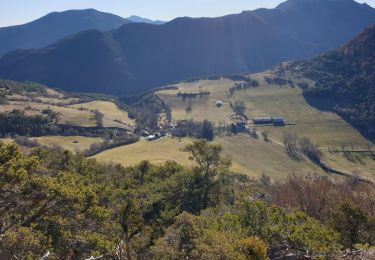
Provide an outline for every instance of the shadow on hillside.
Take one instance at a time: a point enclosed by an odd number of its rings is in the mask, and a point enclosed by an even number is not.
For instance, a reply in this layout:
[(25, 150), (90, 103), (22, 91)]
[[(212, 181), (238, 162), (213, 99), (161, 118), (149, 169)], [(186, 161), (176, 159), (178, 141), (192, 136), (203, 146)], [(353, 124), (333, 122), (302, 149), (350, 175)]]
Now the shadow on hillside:
[(374, 143), (375, 141), (375, 133), (370, 133), (367, 128), (366, 126), (359, 124), (344, 114), (343, 113), (339, 113), (335, 108), (338, 104), (339, 103), (333, 101), (333, 99), (329, 97), (311, 95), (305, 93), (303, 94), (304, 98), (309, 105), (319, 110), (319, 111), (336, 113), (338, 115), (349, 124), (354, 128), (361, 133), (362, 136), (371, 141)]

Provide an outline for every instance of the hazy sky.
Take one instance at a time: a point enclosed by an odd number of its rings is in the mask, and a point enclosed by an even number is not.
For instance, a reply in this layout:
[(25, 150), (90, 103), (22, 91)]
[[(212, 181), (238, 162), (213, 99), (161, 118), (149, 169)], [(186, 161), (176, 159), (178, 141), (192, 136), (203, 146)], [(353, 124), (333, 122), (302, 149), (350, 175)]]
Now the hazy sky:
[[(271, 8), (286, 0), (0, 0), (0, 27), (25, 23), (40, 17), (52, 11), (61, 11), (71, 9), (77, 9), (94, 8), (99, 10), (113, 13), (125, 17), (132, 15), (137, 15), (152, 19), (170, 20), (176, 17), (186, 16), (195, 17), (207, 16), (212, 17), (226, 15), (224, 14), (238, 13), (244, 10), (250, 10), (262, 7)], [(360, 3), (366, 2), (375, 7), (375, 0), (356, 0)]]

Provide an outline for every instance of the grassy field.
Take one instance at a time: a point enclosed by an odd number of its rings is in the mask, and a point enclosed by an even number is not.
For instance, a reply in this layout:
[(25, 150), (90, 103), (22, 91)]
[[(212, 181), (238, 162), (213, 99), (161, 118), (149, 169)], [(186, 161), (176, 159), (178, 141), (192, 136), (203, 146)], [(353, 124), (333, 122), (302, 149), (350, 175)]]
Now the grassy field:
[(25, 111), (26, 114), (31, 115), (41, 114), (42, 110), (49, 109), (60, 113), (61, 115), (59, 123), (64, 124), (69, 124), (87, 127), (92, 126), (96, 126), (93, 110), (97, 110), (103, 114), (103, 123), (104, 127), (112, 127), (127, 128), (135, 126), (135, 121), (128, 117), (128, 112), (120, 109), (117, 106), (114, 102), (98, 100), (85, 103), (80, 103), (83, 99), (65, 97), (64, 94), (52, 89), (47, 89), (47, 94), (43, 95), (39, 95), (32, 98), (30, 97), (30, 93), (8, 95), (7, 97), (8, 103), (0, 106), (0, 112), (8, 112), (14, 110), (18, 110)]
[[(30, 138), (30, 140), (35, 140), (41, 145), (50, 147), (59, 146), (60, 146), (65, 149), (74, 152), (82, 152), (87, 149), (94, 143), (102, 142), (102, 138), (94, 137), (72, 136), (42, 136), (44, 137), (40, 137)], [(0, 141), (6, 144), (13, 142), (14, 140), (10, 138), (0, 138)]]
[[(283, 179), (289, 174), (293, 173), (304, 174), (312, 173), (322, 175), (327, 175), (322, 170), (310, 161), (306, 159), (299, 161), (292, 160), (280, 145), (265, 142), (263, 139), (252, 139), (248, 135), (242, 134), (241, 135), (221, 137), (215, 138), (214, 142), (223, 145), (223, 156), (231, 159), (232, 163), (231, 170), (251, 176), (255, 177), (264, 174), (270, 176), (274, 179)], [(185, 138), (181, 139), (175, 138), (167, 138), (151, 142), (145, 141), (141, 141), (137, 143), (108, 150), (93, 157), (101, 161), (119, 163), (125, 166), (130, 166), (138, 163), (144, 160), (148, 160), (152, 163), (159, 164), (169, 160), (173, 160), (183, 165), (187, 166), (192, 165), (192, 161), (188, 160), (188, 154), (180, 150), (186, 145), (191, 143), (194, 139)], [(330, 166), (336, 169), (349, 173), (355, 173), (366, 178), (375, 180), (375, 160), (369, 156), (362, 156), (354, 162), (349, 161), (342, 153), (329, 154), (326, 150), (323, 161)], [(330, 177), (340, 178), (337, 174)]]
[(375, 151), (372, 156), (370, 153), (348, 153), (345, 155), (342, 153), (336, 153), (332, 154), (325, 152), (325, 156), (323, 161), (330, 166), (336, 169), (344, 172), (356, 174), (364, 177), (371, 180), (375, 181)]
[(171, 138), (167, 138), (150, 142), (142, 140), (136, 143), (120, 147), (105, 151), (93, 157), (99, 160), (104, 161), (110, 162), (119, 163), (125, 166), (130, 166), (138, 163), (144, 160), (148, 160), (155, 164), (159, 164), (164, 162), (168, 160), (173, 160), (180, 163), (184, 165), (190, 165), (192, 162), (188, 158), (188, 154), (180, 150), (192, 141), (189, 139), (183, 138), (185, 139)]
[(223, 154), (228, 157), (233, 161), (233, 165), (232, 170), (252, 176), (259, 176), (263, 174), (270, 176), (274, 179), (279, 179), (285, 177), (292, 172), (305, 174), (312, 172), (323, 174), (323, 172), (316, 166), (308, 160), (298, 161), (290, 159), (281, 146), (275, 144), (263, 142), (265, 141), (261, 139), (255, 140), (246, 135), (236, 135), (238, 136), (221, 137), (216, 140), (215, 141), (223, 146), (224, 150)]
[(66, 105), (71, 104), (77, 102), (79, 102), (80, 99), (78, 98), (60, 98), (42, 97), (38, 98), (38, 99), (40, 102), (53, 105), (58, 105), (56, 104), (62, 105), (60, 104)]
[(45, 137), (30, 138), (33, 140), (37, 140), (38, 143), (45, 146), (51, 147), (56, 146), (60, 146), (67, 150), (74, 152), (81, 152), (89, 148), (93, 143), (97, 143), (102, 141), (102, 139), (100, 138), (93, 137), (71, 136), (43, 136)]
[[(255, 140), (246, 135), (240, 135), (229, 137), (220, 137), (214, 140), (223, 146), (223, 156), (232, 159), (232, 165), (231, 170), (253, 176), (259, 176), (264, 173), (276, 179), (286, 177), (289, 173), (296, 172), (306, 174), (313, 171), (322, 174), (319, 168), (308, 161), (297, 162), (289, 158), (281, 147), (270, 143), (267, 143), (262, 140)], [(138, 163), (143, 160), (148, 160), (153, 163), (158, 164), (169, 160), (173, 160), (179, 163), (187, 166), (193, 164), (188, 158), (188, 154), (180, 150), (194, 140), (187, 138), (180, 139), (176, 138), (168, 138), (151, 142), (145, 141), (141, 141), (137, 143), (108, 150), (93, 157), (99, 160), (110, 162), (119, 163), (125, 166), (130, 166)]]
[(3, 105), (0, 106), (0, 112), (6, 112), (11, 111), (15, 109), (25, 111), (25, 113), (30, 115), (39, 114), (45, 109), (51, 109), (54, 111), (61, 113), (61, 117), (59, 122), (65, 124), (73, 124), (81, 126), (95, 126), (95, 123), (93, 119), (93, 114), (88, 111), (82, 111), (74, 108), (50, 105), (42, 103), (33, 102), (11, 101), (10, 100), (9, 104)]
[[(296, 133), (301, 136), (307, 136), (319, 145), (325, 154), (324, 161), (327, 165), (348, 173), (356, 172), (365, 177), (375, 179), (375, 162), (374, 157), (356, 154), (356, 161), (348, 160), (343, 153), (329, 154), (327, 148), (335, 148), (339, 150), (343, 147), (350, 149), (367, 149), (369, 141), (364, 138), (359, 132), (335, 113), (319, 110), (307, 103), (303, 96), (302, 91), (296, 84), (279, 86), (268, 84), (263, 77), (270, 76), (272, 72), (257, 73), (249, 76), (259, 82), (259, 87), (238, 91), (231, 97), (227, 91), (237, 82), (228, 79), (212, 80), (204, 80), (193, 82), (182, 83), (175, 85), (178, 89), (160, 91), (156, 93), (172, 108), (172, 120), (192, 119), (201, 121), (207, 119), (217, 124), (222, 122), (229, 123), (233, 122), (233, 112), (229, 105), (237, 100), (245, 103), (247, 108), (246, 113), (249, 119), (258, 116), (281, 116), (285, 118), (288, 125), (284, 127), (262, 126), (255, 126), (259, 133), (266, 129), (269, 133), (269, 137), (281, 144), (285, 132)], [(259, 175), (264, 173), (275, 178), (283, 177), (292, 172), (316, 172), (320, 174), (324, 174), (321, 170), (309, 161), (296, 162), (288, 157), (281, 145), (266, 143), (262, 140), (255, 140), (243, 135), (232, 137), (221, 137), (214, 140), (224, 146), (224, 154), (232, 158), (233, 162), (232, 170), (252, 175)], [(196, 93), (202, 91), (209, 91), (210, 95), (204, 98), (194, 98), (189, 101), (177, 96), (177, 92)], [(218, 99), (224, 102), (223, 108), (217, 108), (215, 103)], [(192, 109), (190, 113), (185, 111), (190, 102)]]
[[(197, 121), (209, 120), (217, 124), (222, 123), (232, 123), (231, 116), (235, 114), (228, 103), (232, 100), (228, 95), (228, 89), (232, 87), (234, 83), (233, 81), (226, 79), (212, 81), (205, 80), (189, 83), (183, 83), (177, 84), (178, 90), (165, 90), (157, 92), (157, 95), (166, 101), (167, 105), (171, 107), (173, 120), (193, 119)], [(183, 98), (177, 96), (177, 92), (195, 93), (199, 93), (200, 91), (204, 92), (209, 91), (211, 95), (196, 98), (183, 100)], [(215, 103), (219, 100), (224, 103), (222, 107), (218, 108)], [(189, 105), (190, 102), (191, 107), (191, 111), (187, 113), (186, 109)]]
[(0, 142), (2, 142), (4, 144), (8, 144), (14, 141), (12, 140), (14, 139), (9, 138), (0, 138)]
[(97, 100), (91, 102), (72, 105), (70, 107), (77, 109), (82, 109), (80, 108), (91, 110), (97, 110), (103, 114), (104, 115), (103, 122), (104, 126), (107, 127), (119, 127), (130, 126), (134, 125), (134, 120), (130, 119), (128, 116), (128, 112), (120, 109), (118, 107), (115, 103), (107, 101), (103, 101)]
[(368, 141), (362, 137), (360, 133), (335, 113), (329, 112), (321, 111), (309, 105), (305, 100), (302, 94), (302, 90), (297, 87), (285, 86), (283, 87), (268, 85), (261, 79), (260, 75), (257, 76), (262, 87), (239, 91), (233, 97), (237, 100), (244, 101), (247, 107), (247, 114), (249, 118), (257, 116), (280, 116), (284, 117), (289, 125), (284, 128), (267, 127), (271, 136), (281, 141), (284, 132), (294, 132), (302, 136), (308, 136), (323, 147), (341, 147), (342, 145), (363, 148), (367, 146)]
[[(192, 119), (199, 121), (207, 119), (217, 124), (221, 122), (232, 123), (233, 112), (229, 105), (229, 101), (233, 103), (237, 100), (242, 101), (246, 104), (247, 109), (246, 113), (249, 119), (256, 116), (281, 116), (285, 118), (288, 124), (293, 124), (285, 127), (278, 128), (272, 127), (259, 127), (259, 132), (267, 129), (271, 137), (281, 142), (284, 132), (290, 132), (309, 137), (316, 142), (323, 148), (334, 147), (338, 148), (343, 146), (357, 148), (363, 148), (367, 147), (368, 141), (355, 129), (335, 113), (329, 112), (321, 111), (309, 105), (304, 98), (300, 88), (288, 85), (282, 86), (270, 85), (265, 82), (264, 78), (269, 72), (250, 75), (252, 79), (256, 79), (260, 85), (259, 87), (238, 91), (230, 98), (228, 91), (236, 82), (228, 79), (214, 80), (205, 80), (193, 82), (177, 84), (178, 89), (174, 90), (164, 90), (156, 93), (172, 107), (172, 116), (173, 120)], [(178, 92), (198, 92), (200, 91), (210, 91), (211, 94), (205, 98), (199, 98), (191, 99), (192, 111), (189, 113), (185, 111), (189, 101), (176, 96)], [(218, 100), (224, 101), (224, 106), (218, 109), (214, 103)]]

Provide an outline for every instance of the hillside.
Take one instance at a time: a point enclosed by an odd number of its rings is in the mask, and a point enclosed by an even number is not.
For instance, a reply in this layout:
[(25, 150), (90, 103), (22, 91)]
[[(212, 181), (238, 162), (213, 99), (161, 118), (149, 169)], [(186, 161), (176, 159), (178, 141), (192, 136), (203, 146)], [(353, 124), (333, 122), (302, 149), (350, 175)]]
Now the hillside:
[(112, 14), (100, 12), (93, 9), (88, 9), (86, 10), (72, 10), (61, 12), (57, 12), (51, 13), (36, 20), (25, 24), (0, 28), (0, 56), (10, 51), (18, 49), (40, 48), (45, 47), (65, 37), (78, 32), (87, 30), (96, 29), (102, 31), (107, 31), (115, 29), (130, 21)]
[[(349, 173), (356, 172), (369, 179), (374, 179), (375, 162), (371, 153), (366, 153), (370, 143), (360, 132), (333, 111), (323, 111), (309, 104), (304, 95), (304, 91), (299, 86), (303, 82), (312, 84), (311, 79), (300, 77), (288, 78), (284, 81), (280, 80), (277, 71), (272, 70), (243, 77), (236, 80), (228, 78), (206, 79), (189, 82), (182, 82), (156, 92), (159, 97), (163, 99), (171, 109), (172, 119), (175, 125), (179, 121), (192, 119), (200, 121), (207, 120), (213, 122), (218, 129), (223, 129), (236, 121), (236, 113), (233, 109), (235, 102), (243, 102), (245, 109), (245, 114), (249, 120), (247, 122), (248, 127), (257, 133), (255, 138), (248, 134), (242, 134), (234, 136), (228, 136), (224, 130), (217, 130), (218, 134), (213, 141), (224, 145), (224, 154), (233, 160), (233, 170), (255, 176), (259, 176), (264, 173), (277, 179), (282, 178), (292, 172), (313, 172), (325, 175), (326, 173), (308, 160), (296, 161), (288, 157), (283, 146), (283, 141), (285, 133), (296, 134), (301, 137), (307, 137), (319, 146), (323, 154), (323, 162), (342, 171)], [(111, 160), (128, 165), (139, 161), (136, 156), (132, 156), (131, 152), (141, 152), (145, 158), (158, 163), (161, 159), (161, 155), (153, 152), (158, 141), (152, 146), (148, 143), (133, 145), (133, 151), (128, 146), (100, 154), (96, 158)], [(280, 116), (286, 119), (286, 127), (275, 127), (271, 125), (254, 125), (251, 118), (263, 116)], [(167, 160), (173, 153), (178, 159), (180, 142), (176, 141), (174, 143), (160, 142), (161, 149), (165, 150), (169, 149)], [(242, 83), (247, 77), (258, 83), (258, 86), (238, 90), (231, 93), (232, 88)], [(210, 94), (203, 97), (184, 98), (178, 93), (199, 93), (202, 92)], [(271, 142), (265, 142), (261, 133), (266, 133)], [(218, 99), (223, 103), (219, 108), (215, 103)], [(315, 97), (321, 102), (325, 102), (325, 97)], [(178, 162), (185, 164), (184, 158), (180, 156)], [(277, 78), (282, 83), (277, 83)], [(364, 151), (358, 153), (352, 151)]]
[[(336, 50), (310, 60), (295, 62), (278, 67), (280, 73), (291, 73), (293, 78), (299, 75), (312, 79), (315, 83), (305, 87), (304, 91), (306, 100), (320, 109), (328, 109), (336, 112), (352, 123), (362, 132), (372, 138), (375, 138), (375, 68), (374, 64), (375, 58), (375, 26), (371, 26), (345, 45)], [(316, 102), (316, 97), (326, 97), (329, 102), (322, 103)]]
[[(283, 61), (311, 57), (333, 47), (337, 47), (365, 27), (375, 22), (375, 10), (369, 6), (359, 4), (352, 0), (341, 1), (337, 0), (290, 0), (272, 10), (263, 9), (215, 18), (178, 18), (162, 25), (139, 23), (127, 24), (110, 33), (90, 32), (81, 33), (62, 40), (45, 49), (15, 51), (4, 56), (0, 61), (0, 78), (41, 82), (56, 87), (69, 90), (74, 87), (79, 92), (102, 92), (119, 95), (139, 93), (161, 85), (186, 79), (219, 74), (228, 74), (261, 71)], [(88, 46), (83, 53), (81, 46)]]
[[(129, 119), (127, 111), (119, 109), (115, 103), (115, 99), (110, 97), (98, 96), (86, 94), (76, 94), (52, 89), (36, 83), (19, 82), (0, 80), (0, 113), (11, 113), (16, 110), (21, 112), (28, 116), (41, 116), (49, 114), (56, 113), (56, 124), (69, 125), (73, 127), (89, 128), (98, 126), (98, 120), (95, 114), (100, 113), (101, 117), (100, 123), (101, 127), (111, 127), (123, 129), (129, 129), (133, 127), (134, 121)], [(5, 133), (0, 133), (1, 136)]]

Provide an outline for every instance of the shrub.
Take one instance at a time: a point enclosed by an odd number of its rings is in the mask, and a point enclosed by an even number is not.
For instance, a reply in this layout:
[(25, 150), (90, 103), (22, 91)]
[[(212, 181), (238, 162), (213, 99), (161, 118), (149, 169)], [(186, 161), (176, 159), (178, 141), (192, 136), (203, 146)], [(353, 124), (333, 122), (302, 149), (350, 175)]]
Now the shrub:
[(252, 259), (257, 260), (261, 260), (268, 259), (267, 252), (267, 244), (260, 239), (256, 237), (249, 237), (242, 240), (242, 251), (243, 251), (245, 255)]

